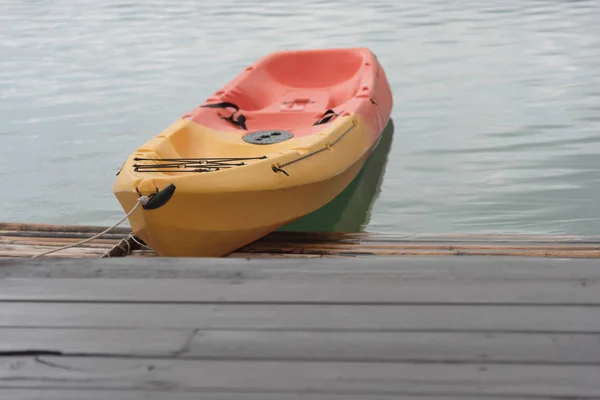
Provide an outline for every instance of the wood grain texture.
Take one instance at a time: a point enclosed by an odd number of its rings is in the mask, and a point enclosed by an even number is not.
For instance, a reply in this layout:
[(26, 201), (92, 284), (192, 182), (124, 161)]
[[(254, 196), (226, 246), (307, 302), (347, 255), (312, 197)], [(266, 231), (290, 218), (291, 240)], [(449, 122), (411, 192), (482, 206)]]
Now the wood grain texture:
[(65, 278), (46, 279), (40, 278), (13, 278), (0, 280), (0, 302), (13, 302), (17, 301), (125, 303), (212, 303), (216, 304), (237, 303), (318, 304), (453, 304), (576, 305), (600, 305), (598, 282), (587, 283), (579, 279), (569, 279), (549, 281), (487, 279), (478, 281), (463, 279), (403, 279), (401, 274), (384, 277), (368, 276), (359, 280), (346, 279), (342, 276), (323, 276), (320, 280), (318, 274), (299, 274), (294, 277), (281, 278), (274, 283), (275, 278), (251, 278), (243, 277), (227, 279), (192, 279), (186, 280), (170, 278), (160, 279), (115, 279), (105, 278), (87, 279)]
[[(397, 256), (493, 256), (595, 258), (600, 257), (600, 236), (552, 236), (530, 235), (412, 235), (365, 233), (309, 232), (274, 232), (257, 241), (249, 244), (232, 253), (227, 257), (256, 257), (283, 258), (292, 256), (297, 257), (334, 257)], [(0, 223), (0, 257), (13, 258), (27, 258), (50, 249), (78, 242), (104, 230), (104, 227), (90, 226)], [(47, 255), (46, 258), (98, 258), (128, 236), (129, 232), (127, 228), (118, 228), (100, 237), (78, 247)], [(143, 257), (157, 256), (152, 251), (135, 249), (130, 253), (126, 256)]]
[(436, 257), (321, 259), (176, 259), (129, 257), (114, 259), (0, 260), (0, 399), (168, 399), (265, 400), (362, 400), (407, 399), (411, 400), (508, 399), (600, 399), (600, 298), (598, 287), (600, 269), (596, 260), (516, 257)]
[(210, 279), (244, 281), (259, 279), (272, 279), (278, 282), (303, 279), (322, 280), (332, 277), (348, 282), (361, 282), (365, 279), (384, 281), (390, 278), (413, 280), (461, 279), (467, 281), (497, 280), (543, 282), (557, 280), (568, 280), (585, 284), (593, 284), (600, 279), (600, 270), (597, 259), (557, 259), (502, 257), (408, 257), (404, 258), (380, 257), (366, 259), (344, 258), (311, 260), (297, 259), (278, 259), (184, 258), (180, 259), (127, 257), (118, 259), (42, 260), (0, 259), (0, 278), (15, 277), (69, 278), (154, 279)]
[(204, 304), (200, 305), (160, 303), (156, 304), (120, 304), (26, 303), (4, 303), (0, 308), (0, 327), (62, 327), (133, 328), (156, 329), (167, 327), (171, 329), (259, 329), (308, 330), (394, 331), (490, 331), (547, 332), (552, 331), (573, 333), (600, 332), (600, 307), (561, 306), (551, 307), (527, 306), (474, 306), (454, 305), (450, 306), (380, 305), (272, 305), (268, 304), (228, 305), (222, 304), (216, 305)]
[(333, 332), (257, 331), (238, 330), (234, 331), (198, 331), (179, 357), (186, 358), (237, 359), (312, 361), (316, 360), (366, 362), (408, 362), (477, 363), (576, 364), (600, 365), (600, 334), (584, 334), (580, 335), (547, 333), (543, 334), (420, 332), (359, 332), (337, 331)]
[[(511, 234), (442, 234), (438, 235), (426, 234), (399, 234), (364, 232), (274, 232), (259, 242), (286, 241), (292, 239), (299, 242), (311, 242), (316, 241), (321, 243), (334, 242), (354, 243), (360, 241), (388, 242), (393, 241), (427, 241), (460, 242), (531, 243), (575, 243), (600, 244), (600, 235), (593, 236), (559, 235)], [(103, 231), (106, 227), (100, 226), (78, 225), (21, 223), (0, 222), (0, 232), (45, 232), (51, 235), (55, 233), (71, 234), (76, 233), (95, 234)], [(116, 227), (109, 234), (125, 237), (132, 231), (126, 227)]]
[(212, 392), (298, 393), (361, 394), (366, 398), (373, 394), (402, 395), (459, 395), (479, 396), (495, 394), (525, 396), (597, 396), (600, 392), (600, 366), (548, 365), (498, 365), (426, 363), (373, 363), (325, 362), (239, 361), (160, 359), (92, 358), (39, 356), (4, 359), (0, 364), (0, 387), (4, 389), (19, 387), (53, 389), (143, 390), (211, 393)]
[[(109, 390), (37, 389), (0, 389), (0, 399), (15, 400), (138, 400), (201, 400), (205, 399), (212, 400), (390, 400), (394, 399), (411, 400), (464, 400), (466, 396), (430, 396), (424, 397), (419, 395), (375, 394), (348, 393), (344, 394), (324, 393), (308, 393), (304, 390), (293, 393), (278, 392), (274, 393), (256, 392), (204, 392), (183, 392), (171, 391), (167, 393), (163, 391), (141, 390)], [(498, 399), (523, 400), (531, 400), (531, 397), (510, 396), (494, 396)], [(550, 399), (553, 397), (544, 397)]]
[(136, 356), (172, 356), (178, 354), (193, 336), (195, 330), (137, 330), (127, 329), (123, 330), (113, 329), (41, 329), (10, 328), (0, 328), (0, 354), (21, 353), (25, 352), (36, 353), (55, 352), (65, 354), (107, 355)]
[(44, 329), (0, 328), (0, 355), (39, 354), (79, 355), (83, 356), (156, 357), (171, 357), (197, 359), (257, 360), (380, 362), (508, 363), (600, 365), (600, 334), (513, 333), (383, 332), (355, 332), (341, 331), (319, 332), (294, 331), (207, 330), (77, 329)]

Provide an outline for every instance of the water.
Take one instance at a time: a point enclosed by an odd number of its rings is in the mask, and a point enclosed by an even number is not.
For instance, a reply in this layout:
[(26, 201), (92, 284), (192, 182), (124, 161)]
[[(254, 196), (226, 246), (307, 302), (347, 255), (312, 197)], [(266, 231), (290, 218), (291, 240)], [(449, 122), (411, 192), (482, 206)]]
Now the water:
[(360, 194), (337, 201), (346, 211), (320, 213), (331, 218), (298, 221), (305, 229), (326, 225), (332, 229), (363, 229), (367, 231), (421, 233), (466, 232), (600, 234), (600, 0), (580, 1), (552, 0), (455, 1), (427, 0), (326, 1), (308, 0), (300, 3), (221, 0), (217, 2), (151, 0), (144, 2), (72, 0), (36, 1), (0, 0), (0, 166), (1, 172), (0, 221), (93, 224), (111, 224), (124, 215), (112, 192), (113, 179), (120, 165), (135, 148), (203, 100), (251, 62), (274, 50), (294, 48), (368, 46), (377, 54), (387, 72), (395, 99), (391, 145), (348, 192)]

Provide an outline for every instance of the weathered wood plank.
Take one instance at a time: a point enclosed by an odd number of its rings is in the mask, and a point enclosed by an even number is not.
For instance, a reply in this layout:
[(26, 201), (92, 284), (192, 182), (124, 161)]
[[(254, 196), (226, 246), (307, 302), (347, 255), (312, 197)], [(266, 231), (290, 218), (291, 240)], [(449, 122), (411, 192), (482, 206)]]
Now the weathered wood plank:
[[(237, 257), (237, 253), (241, 252), (246, 257), (254, 257), (269, 254), (273, 257), (279, 255), (283, 256), (310, 257), (354, 257), (401, 256), (405, 257), (412, 256), (428, 257), (467, 256), (473, 257), (478, 256), (528, 257), (561, 258), (600, 258), (600, 250), (578, 249), (562, 249), (546, 248), (538, 249), (516, 248), (477, 248), (441, 246), (433, 249), (425, 248), (418, 245), (410, 248), (405, 248), (398, 246), (392, 249), (381, 249), (364, 246), (357, 246), (353, 248), (323, 248), (319, 246), (312, 246), (308, 248), (285, 247), (243, 248), (224, 257)], [(11, 258), (29, 258), (51, 249), (61, 247), (61, 245), (50, 245), (46, 246), (23, 244), (0, 244), (0, 257)], [(93, 251), (102, 246), (89, 246), (85, 245), (76, 247), (75, 249), (88, 249), (89, 253), (77, 253), (93, 259), (102, 252)], [(73, 248), (43, 256), (47, 258), (71, 258)], [(142, 256), (149, 257), (157, 257), (153, 251), (149, 250), (144, 252), (134, 251), (127, 256), (132, 257)]]
[(366, 232), (274, 232), (257, 242), (279, 241), (284, 242), (288, 241), (301, 242), (327, 243), (334, 242), (346, 243), (367, 242), (395, 242), (406, 241), (430, 242), (493, 243), (600, 243), (600, 235), (551, 235), (529, 234), (466, 234), (462, 233), (440, 234), (410, 234)]
[[(27, 259), (53, 249), (63, 246), (64, 245), (46, 245), (42, 244), (34, 245), (27, 245), (16, 243), (0, 243), (0, 260), (3, 258), (23, 258)], [(103, 253), (109, 250), (113, 246), (100, 245), (92, 243), (88, 246), (74, 247), (62, 250), (58, 252), (52, 253), (44, 256), (44, 259), (79, 258), (100, 258)]]
[(559, 334), (465, 333), (343, 332), (253, 331), (203, 331), (183, 330), (93, 329), (34, 329), (0, 328), (0, 356), (28, 353), (35, 354), (57, 353), (63, 355), (84, 355), (134, 357), (173, 357), (199, 359), (309, 361), (388, 362), (492, 363), (579, 364), (600, 365), (600, 349), (598, 345), (599, 334)]
[[(275, 232), (255, 242), (243, 247), (229, 256), (239, 257), (238, 252), (248, 257), (268, 255), (273, 258), (278, 254), (284, 256), (323, 256), (327, 257), (350, 256), (479, 256), (545, 257), (600, 258), (600, 236), (550, 236), (528, 235), (417, 235), (363, 233), (308, 232)], [(67, 243), (75, 243), (102, 231), (105, 227), (68, 225), (70, 226), (54, 225), (0, 223), (0, 257), (30, 257), (42, 252), (40, 246), (58, 247)], [(112, 240), (114, 244), (129, 235), (128, 228), (118, 228), (82, 246), (82, 248), (97, 248)], [(94, 257), (95, 253), (70, 253), (60, 250), (59, 255), (51, 254), (47, 258), (56, 258), (63, 254), (66, 258)], [(135, 251), (128, 256), (157, 256), (153, 251), (143, 252)]]
[[(393, 399), (412, 400), (464, 400), (472, 396), (437, 395), (424, 397), (419, 395), (375, 394), (347, 393), (343, 394), (325, 393), (309, 393), (301, 390), (290, 393), (279, 392), (275, 393), (255, 392), (231, 392), (227, 393), (221, 392), (192, 392), (184, 393), (176, 391), (171, 391), (167, 394), (163, 391), (104, 390), (99, 388), (96, 390), (75, 390), (69, 389), (65, 390), (55, 389), (0, 389), (0, 398), (14, 400), (138, 400), (201, 400), (205, 399), (210, 400), (389, 400)], [(530, 396), (500, 395), (493, 396), (494, 399), (531, 400)], [(546, 399), (565, 400), (564, 397), (542, 397)], [(578, 397), (583, 400), (599, 399), (600, 397)], [(478, 400), (483, 398), (477, 395)]]
[[(241, 258), (264, 259), (282, 259), (286, 258), (301, 259), (320, 259), (325, 256), (318, 254), (299, 254), (277, 253), (245, 253), (241, 251), (236, 251), (224, 257), (229, 258)], [(140, 256), (156, 257), (156, 254), (148, 252), (146, 253), (138, 252), (134, 252), (133, 256), (137, 257)], [(346, 258), (349, 256), (339, 255), (330, 255), (326, 258)]]
[[(43, 256), (47, 259), (81, 259), (100, 258), (104, 251), (96, 251), (87, 249), (83, 251), (79, 249), (69, 249), (62, 252), (49, 254), (47, 256)], [(14, 248), (8, 250), (0, 249), (0, 258), (23, 258), (21, 257), (29, 258), (39, 254), (46, 250), (50, 250), (50, 248), (42, 250), (30, 251), (28, 250), (24, 251), (18, 250), (19, 257), (14, 257), (15, 252)]]
[[(335, 242), (369, 241), (380, 242), (391, 241), (395, 242), (402, 241), (433, 241), (442, 242), (455, 241), (462, 242), (517, 243), (593, 243), (600, 244), (600, 235), (579, 236), (575, 235), (547, 235), (523, 234), (402, 234), (367, 232), (274, 232), (258, 242), (274, 241), (289, 242), (313, 241), (314, 243)], [(74, 233), (85, 233), (90, 236), (103, 231), (107, 227), (101, 226), (21, 223), (0, 222), (0, 231), (15, 232), (51, 232)], [(132, 231), (127, 227), (116, 227), (108, 233), (124, 237)]]
[(380, 363), (307, 362), (295, 363), (275, 361), (215, 361), (147, 359), (46, 357), (4, 359), (0, 366), (0, 387), (7, 389), (11, 387), (77, 389), (117, 389), (192, 392), (261, 392), (354, 394), (421, 395), (463, 395), (474, 396), (493, 395), (544, 396), (548, 397), (565, 396), (598, 396), (600, 392), (600, 366), (544, 365), (527, 365)]
[(600, 334), (579, 335), (557, 334), (466, 333), (348, 332), (242, 331), (198, 331), (180, 357), (195, 357), (221, 359), (303, 360), (307, 361), (324, 360), (374, 362), (388, 361), (405, 362), (444, 362), (448, 363), (483, 362), (541, 363), (547, 364), (560, 363), (591, 364), (600, 365)]
[[(262, 252), (316, 251), (349, 250), (355, 251), (365, 249), (372, 251), (416, 250), (421, 251), (433, 250), (444, 251), (471, 250), (521, 251), (536, 250), (592, 251), (600, 250), (600, 243), (556, 242), (549, 247), (548, 243), (490, 242), (423, 241), (387, 240), (378, 241), (374, 239), (361, 241), (323, 242), (305, 240), (289, 242), (268, 240), (258, 241), (242, 248), (249, 253)], [(23, 231), (0, 231), (0, 242), (4, 244), (19, 244), (31, 246), (45, 245), (58, 246), (74, 243), (81, 239), (89, 238), (93, 234), (77, 232)], [(125, 235), (108, 233), (86, 243), (85, 248), (93, 244), (101, 244), (107, 247), (111, 247), (119, 240), (126, 237)]]
[[(64, 238), (71, 239), (72, 242), (92, 237), (95, 233), (89, 232), (72, 231), (72, 232), (60, 229), (56, 231), (47, 230), (33, 231), (28, 231), (24, 230), (20, 231), (12, 231), (0, 230), (0, 236), (7, 238), (13, 237), (16, 238)], [(109, 232), (102, 235), (101, 238), (115, 240), (115, 242), (127, 236), (122, 234)]]
[[(546, 250), (542, 242), (554, 246), (552, 255), (588, 256), (598, 249), (591, 238), (565, 238), (535, 242), (532, 237), (495, 237), (493, 244), (480, 237), (454, 236), (446, 243), (434, 237), (421, 237), (418, 244), (413, 236), (288, 234), (272, 235), (248, 247), (245, 254), (272, 249), (268, 257), (305, 257), (295, 253), (322, 251), (337, 254), (375, 250), (389, 254), (416, 254), (420, 257), (319, 260), (172, 259), (66, 260), (0, 260), (0, 357), (0, 398), (87, 399), (194, 398), (267, 400), (304, 398), (338, 400), (399, 398), (436, 400), (466, 398), (600, 398), (600, 296), (596, 295), (600, 271), (597, 261), (587, 259), (466, 257), (421, 257), (425, 254), (466, 253), (542, 255)], [(62, 231), (56, 236), (49, 226), (37, 230), (47, 237), (36, 243), (31, 230), (10, 237), (4, 244), (43, 249), (94, 233)], [(110, 239), (103, 239), (88, 248), (54, 254), (60, 258), (101, 251)], [(25, 357), (25, 353), (58, 352), (62, 357)]]
[[(17, 244), (29, 246), (36, 246), (40, 245), (49, 246), (54, 246), (59, 247), (74, 243), (77, 241), (70, 238), (26, 237), (14, 236), (0, 236), (0, 243), (5, 244)], [(109, 238), (101, 237), (92, 240), (86, 243), (84, 247), (94, 247), (111, 248), (116, 244), (115, 240)]]
[(373, 362), (389, 361), (404, 362), (446, 362), (450, 363), (483, 362), (600, 364), (599, 334), (561, 334), (467, 333), (343, 332), (253, 331), (219, 331), (118, 329), (38, 329), (0, 328), (0, 355), (26, 353), (59, 353), (65, 355), (92, 355), (146, 357), (150, 356), (241, 360), (246, 359), (267, 360), (308, 361), (321, 360)]
[(55, 352), (67, 355), (73, 354), (140, 357), (178, 355), (183, 358), (318, 360), (425, 362), (481, 362), (560, 363), (600, 364), (600, 348), (597, 344), (600, 334), (555, 334), (467, 333), (343, 332), (253, 331), (199, 331), (194, 335), (192, 330), (84, 329), (36, 329), (0, 328), (0, 353), (5, 355), (25, 352), (40, 353)]
[(284, 247), (275, 246), (273, 247), (265, 247), (253, 249), (247, 248), (240, 249), (248, 253), (253, 253), (292, 254), (332, 256), (338, 255), (355, 256), (421, 256), (425, 257), (434, 256), (482, 256), (527, 257), (580, 258), (600, 258), (600, 250), (572, 249), (568, 250), (564, 250), (549, 248), (538, 250), (513, 248), (497, 249), (493, 248), (473, 249), (465, 248), (461, 249), (448, 247), (449, 248), (430, 249), (417, 247), (410, 249), (405, 249), (401, 247), (397, 247), (393, 249), (379, 249), (366, 246), (357, 246), (351, 249), (341, 248), (325, 248), (318, 246), (312, 246), (308, 248)]
[[(9, 222), (0, 222), (0, 231), (15, 232), (39, 231), (46, 232), (78, 232), (92, 234), (100, 233), (107, 228), (100, 226), (80, 225), (50, 224), (19, 223)], [(131, 229), (127, 227), (116, 227), (109, 233), (116, 234), (120, 234), (124, 236), (130, 233)]]
[(193, 334), (194, 330), (141, 330), (127, 329), (123, 330), (109, 329), (38, 329), (0, 328), (0, 353), (37, 352), (35, 351), (56, 352), (70, 354), (85, 354), (145, 356), (169, 356), (174, 355), (184, 347)]
[(268, 278), (280, 282), (287, 279), (300, 280), (320, 280), (334, 277), (344, 282), (359, 282), (377, 277), (383, 281), (389, 279), (416, 280), (466, 280), (480, 282), (486, 280), (528, 281), (545, 282), (559, 280), (579, 281), (584, 285), (600, 281), (600, 270), (597, 260), (575, 259), (500, 258), (492, 257), (455, 257), (442, 259), (434, 257), (408, 257), (404, 258), (380, 257), (366, 259), (342, 258), (312, 260), (308, 262), (302, 259), (282, 259), (180, 258), (176, 260), (158, 257), (145, 259), (125, 257), (117, 259), (43, 260), (0, 259), (0, 278), (12, 277), (69, 278), (107, 278), (130, 279), (144, 278), (161, 279), (220, 279), (242, 281)]
[(296, 274), (292, 276), (248, 277), (244, 275), (227, 279), (111, 279), (105, 278), (87, 279), (65, 278), (50, 279), (36, 278), (10, 278), (0, 279), (0, 302), (26, 301), (61, 302), (167, 302), (190, 303), (230, 303), (327, 304), (337, 303), (352, 304), (518, 304), (591, 305), (600, 305), (597, 282), (588, 282), (579, 278), (549, 281), (487, 279), (476, 283), (467, 278), (458, 279), (446, 276), (418, 279), (414, 277), (405, 279), (402, 274), (380, 274), (373, 272), (358, 280), (339, 274)]
[(558, 307), (536, 306), (470, 306), (466, 305), (432, 306), (322, 305), (318, 307), (307, 305), (278, 305), (260, 304), (236, 305), (144, 304), (108, 304), (98, 303), (84, 304), (62, 303), (4, 303), (0, 308), (0, 327), (88, 327), (111, 328), (230, 329), (338, 330), (407, 331), (481, 331), (500, 332), (504, 331), (555, 332), (600, 332), (600, 307), (587, 307), (565, 306)]
[(524, 251), (531, 250), (568, 250), (577, 251), (586, 250), (595, 251), (600, 249), (600, 244), (576, 243), (565, 243), (559, 242), (552, 245), (536, 243), (480, 243), (430, 242), (426, 241), (422, 242), (414, 241), (382, 242), (331, 243), (305, 242), (300, 242), (288, 243), (286, 247), (280, 242), (274, 242), (270, 243), (266, 242), (257, 242), (252, 245), (247, 247), (247, 251), (252, 251), (259, 252), (264, 251), (269, 252), (308, 251), (355, 250), (368, 249), (373, 251), (430, 250), (450, 251), (461, 250), (486, 250), (505, 251), (520, 250)]

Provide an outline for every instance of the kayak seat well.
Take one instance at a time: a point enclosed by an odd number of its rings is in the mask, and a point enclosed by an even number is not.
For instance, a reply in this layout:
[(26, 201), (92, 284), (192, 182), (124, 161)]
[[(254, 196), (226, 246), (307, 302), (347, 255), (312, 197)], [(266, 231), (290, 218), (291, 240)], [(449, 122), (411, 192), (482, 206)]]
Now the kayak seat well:
[[(321, 50), (305, 51), (288, 51), (275, 53), (248, 68), (225, 87), (208, 99), (204, 106), (226, 102), (234, 104), (240, 109), (235, 112), (235, 118), (240, 115), (244, 115), (246, 130), (283, 129), (291, 131), (296, 136), (308, 135), (319, 131), (319, 127), (314, 127), (315, 122), (319, 120), (327, 110), (333, 109), (338, 114), (345, 111), (352, 112), (352, 105), (348, 106), (348, 102), (355, 97), (372, 76), (366, 69), (375, 62), (370, 53), (361, 49), (340, 49), (334, 52)], [(232, 115), (233, 109), (200, 108), (192, 115), (195, 122), (218, 129), (238, 132), (244, 128), (226, 119)]]

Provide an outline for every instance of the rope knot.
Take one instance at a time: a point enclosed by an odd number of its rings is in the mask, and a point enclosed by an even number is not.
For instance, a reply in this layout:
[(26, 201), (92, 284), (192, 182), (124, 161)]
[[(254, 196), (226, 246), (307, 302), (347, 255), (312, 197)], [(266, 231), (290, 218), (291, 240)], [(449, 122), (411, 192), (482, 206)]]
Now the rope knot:
[(144, 206), (149, 202), (150, 198), (149, 196), (143, 195), (144, 196), (140, 196), (137, 200), (142, 206)]

